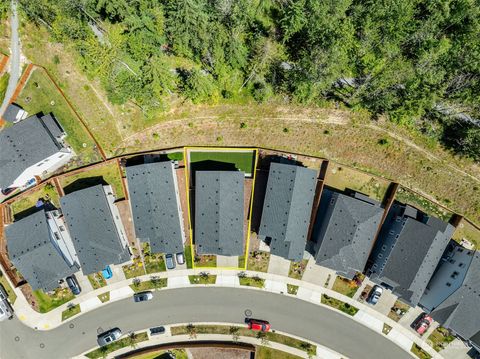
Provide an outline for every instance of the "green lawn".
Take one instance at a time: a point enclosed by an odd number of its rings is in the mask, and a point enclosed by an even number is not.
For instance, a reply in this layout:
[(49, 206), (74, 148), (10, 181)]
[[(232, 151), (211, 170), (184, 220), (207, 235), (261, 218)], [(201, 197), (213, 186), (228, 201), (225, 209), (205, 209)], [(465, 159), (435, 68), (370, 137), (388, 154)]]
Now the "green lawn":
[[(278, 343), (292, 347), (312, 354), (316, 353), (316, 346), (302, 340), (294, 338), (284, 335), (272, 332), (266, 332), (266, 339), (269, 341)], [(210, 334), (231, 335), (231, 326), (213, 325), (199, 325), (194, 327), (197, 334)], [(244, 337), (257, 337), (258, 332), (256, 332), (244, 327), (239, 327), (237, 334)], [(178, 335), (185, 335), (190, 333), (186, 326), (175, 326), (171, 328), (171, 333), (173, 336)]]
[(94, 166), (93, 168), (70, 175), (65, 175), (60, 178), (60, 183), (67, 194), (78, 190), (98, 184), (107, 184), (111, 185), (117, 199), (121, 199), (125, 197), (120, 173), (116, 162), (113, 161), (108, 163)]
[(130, 285), (130, 286), (135, 292), (139, 292), (143, 291), (152, 290), (163, 288), (167, 286), (167, 278), (159, 278), (157, 279), (153, 279), (146, 281), (142, 281), (136, 284), (135, 283)]
[(183, 157), (184, 153), (182, 152), (174, 152), (172, 153), (168, 153), (167, 155), (168, 159), (172, 160), (176, 160), (179, 161), (183, 160)]
[(118, 340), (108, 345), (94, 350), (84, 355), (91, 359), (103, 358), (107, 356), (107, 354), (128, 346), (133, 346), (138, 343), (148, 340), (148, 336), (147, 332), (142, 332), (134, 335), (135, 337), (128, 336), (124, 338)]
[(99, 273), (95, 273), (88, 275), (89, 282), (91, 283), (93, 289), (95, 290), (99, 288), (103, 287), (107, 285), (106, 281), (100, 271)]
[(257, 349), (255, 355), (255, 359), (295, 359), (302, 358), (282, 351), (270, 348), (263, 346), (257, 346)]
[(245, 269), (246, 269), (245, 264), (246, 264), (245, 261), (245, 255), (242, 255), (238, 257), (238, 268)]
[(62, 321), (64, 321), (80, 313), (81, 311), (80, 305), (78, 304), (73, 306), (72, 306), (69, 308), (68, 308), (62, 312)]
[(451, 342), (456, 338), (446, 329), (442, 327), (438, 327), (427, 339), (428, 344), (431, 346), (438, 352), (442, 350)]
[(142, 263), (140, 262), (135, 262), (132, 264), (122, 266), (123, 271), (126, 278), (127, 279), (128, 279), (144, 275), (146, 274)]
[(250, 253), (248, 257), (247, 268), (247, 269), (251, 271), (267, 272), (270, 258), (270, 253), (261, 251), (254, 251)]
[(355, 282), (356, 281), (351, 281), (347, 279), (340, 276), (337, 276), (335, 280), (332, 288), (333, 290), (338, 292), (351, 298), (354, 296), (359, 287), (358, 286)]
[(10, 76), (9, 73), (5, 73), (1, 78), (0, 76), (0, 103), (2, 102), (5, 96), (6, 90), (8, 85), (8, 81)]
[(143, 256), (144, 260), (146, 273), (148, 274), (166, 271), (166, 267), (163, 254), (157, 253), (151, 254), (150, 247), (149, 243), (142, 243)]
[(330, 306), (343, 312), (349, 315), (353, 316), (357, 313), (359, 309), (344, 302), (328, 296), (324, 294), (323, 294), (321, 298), (321, 303)]
[[(220, 152), (207, 151), (203, 152), (200, 151), (190, 150), (189, 153), (190, 166), (191, 170), (197, 169), (197, 167), (191, 165), (193, 164), (205, 161), (213, 161), (220, 162), (224, 164), (234, 164), (235, 168), (233, 170), (237, 169), (242, 171), (246, 174), (253, 174), (253, 170), (255, 158), (255, 154), (254, 151), (248, 151), (242, 152), (238, 151)], [(204, 167), (198, 164), (198, 169), (207, 169), (207, 167)], [(216, 169), (214, 168), (208, 167), (208, 169)]]
[(11, 304), (14, 304), (16, 300), (17, 296), (16, 296), (15, 292), (10, 285), (7, 280), (4, 273), (1, 270), (0, 272), (0, 283), (5, 289), (7, 293), (8, 297), (9, 300)]
[(192, 255), (192, 248), (190, 245), (186, 245), (188, 246), (185, 246), (184, 251), (185, 259), (187, 268), (190, 269), (191, 269), (193, 264)]
[(304, 259), (302, 261), (298, 262), (294, 262), (292, 261), (290, 265), (289, 272), (288, 276), (295, 279), (301, 280), (302, 278), (308, 262), (308, 260)]
[(217, 259), (215, 255), (196, 255), (195, 258), (195, 263), (194, 263), (196, 268), (199, 267), (210, 268), (217, 267)]
[(412, 353), (416, 356), (421, 359), (430, 359), (431, 357), (431, 356), (415, 343), (413, 343), (411, 350)]
[[(164, 355), (168, 352), (164, 350), (157, 350), (159, 351), (149, 352), (151, 353), (142, 354), (132, 357), (132, 359), (166, 359), (168, 358)], [(176, 359), (188, 359), (188, 355), (184, 349), (174, 349), (169, 351), (174, 354)]]
[(261, 278), (257, 277), (240, 277), (239, 279), (240, 285), (246, 286), (250, 286), (259, 288), (263, 288), (264, 286), (265, 280)]
[(45, 293), (41, 290), (33, 291), (33, 294), (38, 304), (38, 308), (40, 313), (45, 313), (50, 311), (73, 299), (74, 297), (73, 293), (68, 289), (57, 289), (54, 293), (50, 295)]
[(52, 184), (48, 183), (32, 192), (27, 195), (20, 195), (10, 206), (14, 216), (24, 211), (29, 209), (34, 208), (38, 200), (42, 198), (45, 199), (49, 198), (52, 203), (59, 208), (59, 196), (55, 188)]
[(198, 275), (189, 275), (189, 280), (191, 284), (215, 284), (217, 276), (215, 275), (204, 275), (206, 276)]
[(300, 286), (289, 284), (287, 284), (287, 290), (288, 294), (296, 295), (298, 291), (299, 287)]
[(97, 296), (102, 303), (108, 302), (110, 299), (110, 292), (106, 292), (104, 293), (103, 293)]
[(100, 159), (93, 140), (91, 139), (79, 120), (68, 106), (67, 103), (47, 76), (43, 70), (39, 69), (33, 70), (30, 78), (26, 85), (20, 94), (16, 102), (30, 114), (35, 114), (41, 112), (45, 114), (52, 112), (63, 127), (67, 134), (67, 142), (81, 159), (79, 165), (94, 162)]

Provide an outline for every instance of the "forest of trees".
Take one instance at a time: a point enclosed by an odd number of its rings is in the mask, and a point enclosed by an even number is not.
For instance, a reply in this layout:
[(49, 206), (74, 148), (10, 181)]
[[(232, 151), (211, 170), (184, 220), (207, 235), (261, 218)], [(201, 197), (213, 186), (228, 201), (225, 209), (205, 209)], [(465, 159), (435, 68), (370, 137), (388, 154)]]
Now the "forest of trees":
[(164, 107), (168, 97), (175, 93), (185, 97), (196, 103), (213, 103), (227, 99), (234, 101), (249, 98), (263, 102), (275, 97), (294, 103), (323, 105), (327, 101), (336, 101), (349, 107), (367, 109), (374, 118), (384, 114), (392, 121), (419, 129), (429, 136), (435, 137), (458, 152), (480, 161), (480, 19), (480, 0), (34, 0), (19, 0), (24, 13), (40, 26), (48, 26), (55, 41), (74, 44), (85, 72), (91, 77), (99, 78), (113, 103), (132, 101), (142, 107), (147, 116)]

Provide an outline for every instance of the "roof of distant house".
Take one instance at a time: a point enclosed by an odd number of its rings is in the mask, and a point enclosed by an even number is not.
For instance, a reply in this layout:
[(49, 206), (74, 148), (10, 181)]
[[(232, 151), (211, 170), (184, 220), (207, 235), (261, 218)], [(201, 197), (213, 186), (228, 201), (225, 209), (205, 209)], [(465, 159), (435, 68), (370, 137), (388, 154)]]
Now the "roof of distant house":
[[(391, 223), (399, 219), (402, 226), (400, 231), (386, 260), (384, 267), (378, 271), (378, 279), (395, 284), (394, 291), (401, 299), (412, 305), (417, 305), (442, 256), (454, 230), (453, 226), (435, 217), (428, 216), (412, 207), (407, 205), (402, 214), (393, 218)], [(388, 221), (380, 236), (388, 231)]]
[(477, 251), (474, 255), (465, 278), (462, 286), (436, 308), (431, 312), (432, 317), (439, 322), (445, 327), (451, 329), (461, 336), (465, 339), (470, 340), (480, 349), (480, 256), (480, 252)]
[(311, 169), (295, 165), (272, 162), (270, 166), (268, 179), (259, 232), (259, 236), (270, 238), (270, 247), (271, 253), (290, 260), (299, 261), (303, 258), (308, 232), (316, 184), (316, 171)]
[(244, 223), (244, 173), (237, 171), (197, 171), (196, 176), (195, 199), (195, 236), (194, 238), (198, 254), (214, 254), (230, 256), (243, 255)]
[(33, 290), (41, 289), (47, 292), (53, 290), (59, 286), (58, 281), (76, 272), (79, 268), (75, 265), (70, 267), (62, 256), (58, 248), (54, 246), (50, 234), (45, 212), (41, 210), (10, 225), (5, 228), (5, 232), (7, 240), (8, 254), (11, 261), (31, 286)]
[(101, 271), (108, 265), (113, 264), (119, 264), (129, 260), (130, 256), (127, 247), (123, 247), (102, 184), (91, 187), (73, 192), (61, 198), (61, 207), (65, 217), (73, 243), (79, 259), (82, 270), (84, 274), (89, 274)]
[(156, 162), (126, 167), (132, 212), (136, 235), (141, 241), (149, 242), (151, 247), (151, 251), (155, 253), (177, 253), (183, 251), (183, 238), (179, 212), (179, 206), (174, 172), (172, 162)]
[(374, 239), (384, 211), (379, 202), (373, 200), (366, 196), (356, 192), (350, 195), (334, 192), (328, 189), (324, 189), (316, 221), (314, 237), (317, 243), (316, 263), (334, 270), (341, 275), (351, 279), (357, 271), (363, 272), (369, 255), (374, 244)]
[(19, 119), (18, 117), (19, 113), (23, 111), (21, 107), (14, 103), (10, 103), (7, 107), (2, 117), (4, 120), (12, 123), (18, 120)]
[(50, 131), (43, 120), (35, 115), (6, 128), (0, 132), (0, 188), (6, 188), (13, 183), (18, 176), (26, 169), (33, 165), (58, 152), (63, 146), (56, 140), (54, 135)]

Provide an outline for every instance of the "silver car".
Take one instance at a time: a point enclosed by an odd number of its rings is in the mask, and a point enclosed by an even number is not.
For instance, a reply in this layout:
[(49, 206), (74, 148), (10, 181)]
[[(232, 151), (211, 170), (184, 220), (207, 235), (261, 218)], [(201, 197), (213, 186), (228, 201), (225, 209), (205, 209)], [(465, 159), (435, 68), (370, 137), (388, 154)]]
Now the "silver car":
[(373, 305), (376, 305), (383, 292), (383, 290), (381, 286), (375, 285), (371, 291), (367, 299), (367, 302)]
[(110, 330), (98, 335), (97, 340), (98, 346), (102, 347), (111, 343), (115, 341), (121, 337), (122, 333), (120, 329), (118, 328), (114, 328)]
[(2, 285), (0, 283), (0, 321), (13, 318), (13, 310), (9, 302), (8, 301), (8, 296), (6, 291)]
[(180, 252), (176, 254), (176, 260), (179, 265), (183, 265), (185, 263), (184, 254), (183, 252)]
[(134, 295), (134, 301), (137, 302), (149, 301), (150, 300), (153, 298), (153, 293), (150, 291), (146, 291), (142, 292), (136, 293)]

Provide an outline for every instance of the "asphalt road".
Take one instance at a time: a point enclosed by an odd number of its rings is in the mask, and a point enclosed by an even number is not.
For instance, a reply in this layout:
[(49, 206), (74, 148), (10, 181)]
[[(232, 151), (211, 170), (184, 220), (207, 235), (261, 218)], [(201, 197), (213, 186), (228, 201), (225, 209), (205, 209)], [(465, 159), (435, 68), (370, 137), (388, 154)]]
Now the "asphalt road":
[(97, 330), (104, 330), (118, 326), (125, 333), (163, 324), (194, 322), (225, 322), (244, 323), (246, 309), (252, 311), (252, 317), (271, 321), (272, 328), (306, 338), (330, 348), (352, 359), (390, 358), (388, 359), (411, 358), (410, 354), (381, 335), (354, 321), (332, 310), (297, 299), (267, 292), (243, 289), (223, 288), (203, 288), (192, 288), (172, 289), (155, 293), (154, 299), (144, 303), (134, 303), (131, 298), (115, 302), (80, 316), (76, 319), (50, 331), (37, 331), (25, 326), (16, 319), (0, 322), (0, 358), (5, 359), (36, 358), (68, 358), (81, 353), (95, 346)]
[(3, 114), (14, 92), (20, 76), (20, 42), (18, 32), (18, 24), (17, 5), (16, 0), (11, 0), (11, 41), (10, 72), (10, 76), (5, 95), (3, 102), (0, 108), (0, 115)]

